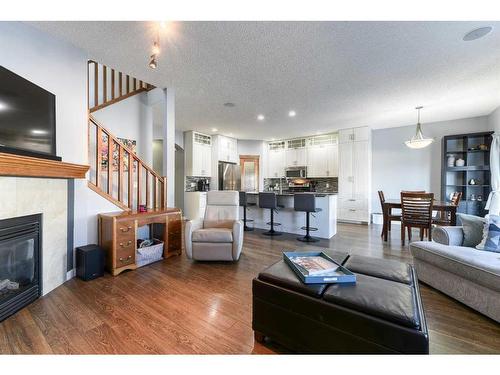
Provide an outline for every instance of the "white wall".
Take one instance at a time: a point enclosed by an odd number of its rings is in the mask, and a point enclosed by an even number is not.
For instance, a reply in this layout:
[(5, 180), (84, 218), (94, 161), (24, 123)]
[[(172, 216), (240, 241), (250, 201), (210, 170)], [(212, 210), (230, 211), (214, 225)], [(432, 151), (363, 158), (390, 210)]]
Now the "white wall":
[(410, 149), (403, 143), (415, 133), (415, 126), (410, 126), (373, 130), (372, 135), (372, 163), (373, 167), (372, 176), (372, 212), (380, 212), (380, 206), (377, 191), (383, 189), (386, 199), (399, 197), (400, 190), (424, 190), (434, 192), (436, 199), (440, 199), (441, 181), (441, 157), (442, 137), (448, 135), (478, 132), (492, 130), (488, 116), (424, 124), (422, 129), (425, 136), (435, 138), (435, 142), (429, 147), (422, 149)]
[(184, 132), (181, 130), (176, 130), (175, 133), (175, 144), (177, 144), (179, 146), (184, 149)]
[(116, 137), (129, 139), (137, 141), (137, 155), (147, 163), (151, 165), (152, 159), (152, 142), (153, 138), (152, 131), (152, 108), (148, 106), (146, 93), (141, 93), (109, 106), (97, 111), (92, 114), (98, 121)]
[(489, 115), (488, 120), (489, 125), (491, 129), (498, 133), (500, 133), (500, 107), (498, 107)]
[(262, 191), (264, 187), (264, 178), (266, 165), (264, 161), (268, 159), (265, 156), (266, 142), (259, 140), (238, 140), (237, 144), (238, 150), (238, 155), (259, 155), (259, 190)]

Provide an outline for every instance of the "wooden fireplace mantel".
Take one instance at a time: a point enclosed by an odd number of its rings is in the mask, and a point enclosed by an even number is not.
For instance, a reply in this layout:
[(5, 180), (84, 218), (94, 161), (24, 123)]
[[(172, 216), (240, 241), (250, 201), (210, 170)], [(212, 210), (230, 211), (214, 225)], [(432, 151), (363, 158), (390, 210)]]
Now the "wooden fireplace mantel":
[(4, 153), (0, 153), (0, 176), (34, 177), (60, 178), (65, 179), (83, 179), (90, 166), (84, 165), (74, 164), (58, 161), (16, 155)]

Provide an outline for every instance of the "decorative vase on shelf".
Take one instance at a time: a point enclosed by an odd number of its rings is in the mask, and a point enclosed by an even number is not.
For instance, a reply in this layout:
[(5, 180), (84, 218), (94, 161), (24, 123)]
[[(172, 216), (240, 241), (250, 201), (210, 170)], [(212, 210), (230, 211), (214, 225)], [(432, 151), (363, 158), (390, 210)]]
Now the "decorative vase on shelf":
[(463, 167), (465, 164), (465, 160), (460, 158), (455, 161), (455, 166), (459, 167)]
[(453, 167), (455, 164), (455, 156), (453, 155), (449, 155), (447, 161), (447, 166), (449, 167)]

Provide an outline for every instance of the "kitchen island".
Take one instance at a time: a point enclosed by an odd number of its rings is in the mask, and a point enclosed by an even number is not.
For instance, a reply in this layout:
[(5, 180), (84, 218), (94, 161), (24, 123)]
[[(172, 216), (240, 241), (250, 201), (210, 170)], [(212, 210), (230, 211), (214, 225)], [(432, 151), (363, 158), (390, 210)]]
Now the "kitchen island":
[[(310, 226), (319, 229), (311, 233), (312, 236), (324, 239), (328, 239), (332, 237), (336, 234), (337, 224), (337, 193), (315, 193), (316, 207), (322, 210), (311, 215)], [(300, 228), (306, 226), (306, 212), (294, 211), (294, 193), (277, 194), (277, 199), (279, 207), (278, 213), (274, 215), (275, 223), (281, 223), (281, 226), (274, 227), (276, 231), (291, 233), (301, 235), (305, 235), (305, 231)], [(247, 199), (248, 203), (256, 205), (250, 205), (247, 212), (247, 218), (253, 220), (254, 227), (267, 230), (270, 227), (266, 223), (270, 221), (270, 209), (262, 209), (258, 207), (258, 193), (253, 193), (249, 192)], [(243, 217), (242, 210), (239, 217)]]

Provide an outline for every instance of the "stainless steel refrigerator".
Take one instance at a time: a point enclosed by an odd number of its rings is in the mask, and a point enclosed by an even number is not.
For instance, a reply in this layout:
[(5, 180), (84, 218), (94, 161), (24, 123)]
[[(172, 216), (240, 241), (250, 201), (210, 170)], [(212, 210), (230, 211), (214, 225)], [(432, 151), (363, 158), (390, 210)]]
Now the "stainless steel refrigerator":
[(236, 164), (232, 163), (223, 162), (219, 162), (218, 167), (218, 175), (219, 179), (218, 188), (220, 190), (232, 190), (239, 191), (241, 184), (241, 177), (240, 166)]

